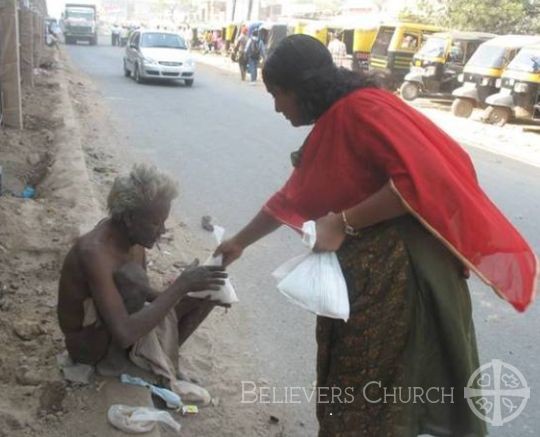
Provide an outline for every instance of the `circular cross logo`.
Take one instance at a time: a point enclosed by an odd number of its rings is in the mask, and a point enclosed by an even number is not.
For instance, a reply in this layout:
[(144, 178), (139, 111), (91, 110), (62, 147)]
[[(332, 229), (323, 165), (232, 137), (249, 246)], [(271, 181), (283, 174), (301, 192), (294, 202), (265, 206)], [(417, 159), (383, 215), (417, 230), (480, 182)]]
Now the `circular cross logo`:
[(501, 426), (516, 418), (524, 409), (530, 396), (530, 390), (523, 375), (517, 368), (498, 359), (494, 360), (480, 367), (472, 374), (464, 391), (464, 396), (473, 412), (479, 418), (494, 426)]

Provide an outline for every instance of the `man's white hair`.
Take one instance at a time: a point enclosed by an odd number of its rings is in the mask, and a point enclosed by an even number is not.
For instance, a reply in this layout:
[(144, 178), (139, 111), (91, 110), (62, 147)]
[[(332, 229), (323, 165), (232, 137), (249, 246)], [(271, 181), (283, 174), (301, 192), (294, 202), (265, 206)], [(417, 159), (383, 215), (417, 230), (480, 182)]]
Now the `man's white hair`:
[(156, 167), (144, 164), (135, 164), (128, 176), (118, 176), (115, 180), (108, 196), (107, 205), (110, 215), (114, 218), (119, 218), (126, 212), (147, 208), (157, 200), (171, 202), (178, 194), (177, 184), (168, 176), (158, 171)]

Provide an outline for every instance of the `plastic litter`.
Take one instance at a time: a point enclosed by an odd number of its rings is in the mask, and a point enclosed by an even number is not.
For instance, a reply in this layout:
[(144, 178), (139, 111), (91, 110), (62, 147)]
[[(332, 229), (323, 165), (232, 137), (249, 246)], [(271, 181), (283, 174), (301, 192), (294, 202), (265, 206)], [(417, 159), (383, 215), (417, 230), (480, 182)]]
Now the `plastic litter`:
[(204, 406), (209, 405), (212, 399), (210, 394), (206, 389), (188, 381), (180, 380), (171, 381), (171, 389), (180, 396), (183, 402), (190, 403), (196, 403), (200, 404)]
[(107, 415), (109, 422), (115, 427), (127, 433), (137, 434), (151, 432), (155, 427), (158, 421), (169, 427), (178, 434), (182, 426), (176, 422), (168, 412), (146, 407), (135, 407), (118, 404), (114, 404), (109, 407)]
[(302, 239), (305, 245), (311, 248), (309, 252), (291, 259), (280, 266), (273, 272), (273, 276), (279, 281), (277, 286), (281, 293), (301, 307), (318, 315), (348, 321), (350, 309), (347, 286), (336, 254), (332, 252), (313, 253), (312, 250), (316, 241), (316, 226), (314, 221), (304, 222)]
[(25, 187), (22, 192), (21, 191), (20, 197), (27, 199), (31, 199), (35, 197), (35, 193), (36, 193), (34, 188), (30, 186), (25, 186)]
[[(203, 299), (210, 296), (211, 300), (219, 301), (224, 304), (230, 304), (238, 302), (239, 300), (229, 278), (227, 278), (224, 285), (217, 291), (212, 291), (190, 292), (187, 296)], [(225, 229), (219, 226), (213, 224), (213, 233), (218, 245), (222, 242), (225, 231)], [(217, 257), (210, 256), (203, 265), (210, 266), (222, 266), (222, 257), (221, 255)]]
[(182, 407), (181, 411), (183, 415), (190, 414), (195, 414), (199, 413), (199, 410), (197, 406), (195, 405), (186, 405)]
[(182, 400), (180, 396), (174, 392), (170, 390), (160, 387), (151, 384), (141, 378), (131, 376), (127, 374), (122, 374), (120, 378), (122, 383), (137, 385), (149, 388), (152, 393), (157, 396), (164, 400), (168, 408), (173, 409), (177, 409), (183, 406)]

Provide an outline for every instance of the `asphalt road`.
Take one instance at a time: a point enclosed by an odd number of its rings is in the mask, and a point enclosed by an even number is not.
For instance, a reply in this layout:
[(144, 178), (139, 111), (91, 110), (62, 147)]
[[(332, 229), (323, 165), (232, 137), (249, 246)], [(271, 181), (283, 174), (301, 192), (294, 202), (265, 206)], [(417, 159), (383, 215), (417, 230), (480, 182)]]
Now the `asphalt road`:
[[(122, 75), (122, 49), (105, 46), (68, 46), (68, 52), (76, 65), (93, 79), (112, 109), (118, 127), (129, 139), (131, 146), (140, 154), (176, 176), (180, 180), (182, 196), (174, 212), (194, 230), (198, 230), (201, 216), (208, 214), (233, 233), (257, 212), (261, 205), (285, 180), (291, 169), (289, 153), (300, 146), (307, 130), (293, 128), (274, 110), (272, 100), (261, 85), (252, 87), (217, 69), (198, 64), (194, 87), (189, 88), (181, 84), (156, 83), (139, 85)], [(281, 386), (309, 386), (315, 378), (314, 317), (286, 301), (276, 290), (270, 274), (274, 268), (303, 249), (291, 231), (281, 230), (255, 246), (231, 269), (241, 298), (246, 344), (255, 352), (258, 376)], [(540, 378), (538, 359), (540, 355), (540, 310), (537, 304), (525, 314), (518, 314), (475, 279), (471, 283), (477, 332), (482, 364), (499, 359), (516, 367), (523, 373), (531, 390), (531, 397), (524, 411), (513, 421), (501, 427), (491, 427), (490, 434), (497, 436), (537, 436), (540, 430)], [(540, 254), (540, 169), (466, 146), (474, 161), (481, 183), (485, 190), (529, 240), (536, 252)], [(312, 405), (305, 403), (284, 408), (282, 414), (295, 416), (291, 423), (303, 422), (305, 427), (291, 429), (287, 435), (313, 435), (316, 427)]]

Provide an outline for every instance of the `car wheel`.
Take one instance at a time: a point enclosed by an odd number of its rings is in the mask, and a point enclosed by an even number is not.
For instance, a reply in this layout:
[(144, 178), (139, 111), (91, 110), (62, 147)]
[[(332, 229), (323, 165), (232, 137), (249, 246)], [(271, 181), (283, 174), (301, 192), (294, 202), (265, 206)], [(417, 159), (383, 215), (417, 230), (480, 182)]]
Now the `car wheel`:
[(135, 64), (133, 75), (135, 81), (140, 84), (141, 82), (142, 84), (142, 78), (140, 77), (140, 73), (138, 64)]
[(187, 79), (185, 80), (185, 84), (187, 87), (191, 87), (193, 85), (194, 81), (194, 79)]
[(412, 101), (416, 99), (419, 95), (420, 90), (418, 84), (413, 82), (408, 82), (406, 81), (401, 85), (400, 90), (401, 97), (408, 101)]
[(66, 36), (65, 39), (65, 44), (68, 45), (72, 44), (72, 42), (71, 38)]
[(456, 98), (453, 102), (451, 108), (452, 115), (463, 118), (468, 118), (472, 114), (474, 107), (473, 102), (469, 99)]
[(130, 77), (131, 75), (131, 73), (129, 69), (127, 68), (125, 58), (123, 62), (124, 76), (126, 77)]
[(488, 106), (485, 110), (481, 120), (487, 123), (502, 127), (509, 121), (512, 115), (511, 110), (508, 108), (496, 106)]

